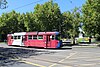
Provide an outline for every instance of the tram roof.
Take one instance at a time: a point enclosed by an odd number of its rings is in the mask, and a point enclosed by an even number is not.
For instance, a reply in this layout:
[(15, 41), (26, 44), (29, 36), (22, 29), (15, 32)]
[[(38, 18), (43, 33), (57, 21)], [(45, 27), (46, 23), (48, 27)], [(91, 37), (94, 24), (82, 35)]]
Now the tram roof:
[(58, 35), (60, 33), (58, 32), (19, 32), (12, 34), (8, 34), (8, 36), (10, 35), (14, 36), (12, 35), (54, 35), (52, 34)]
[(53, 34), (58, 35), (60, 33), (58, 32), (27, 32), (26, 35), (49, 35), (47, 34), (52, 35)]
[(19, 33), (14, 33), (14, 35), (25, 35), (27, 33), (25, 32), (17, 32)]

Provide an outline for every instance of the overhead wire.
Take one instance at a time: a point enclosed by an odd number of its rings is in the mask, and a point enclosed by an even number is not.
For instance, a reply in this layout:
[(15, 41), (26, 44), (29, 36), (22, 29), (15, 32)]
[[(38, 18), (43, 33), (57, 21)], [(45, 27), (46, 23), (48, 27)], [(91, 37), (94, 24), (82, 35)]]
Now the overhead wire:
[[(36, 3), (43, 1), (44, 0), (39, 0), (34, 2), (32, 2), (21, 6), (11, 9), (13, 10), (17, 10), (25, 7), (33, 4)], [(73, 3), (72, 0), (69, 0), (71, 4)], [(11, 10), (8, 10), (9, 13)], [(53, 0), (56, 1), (58, 0)], [(49, 1), (50, 0), (48, 0), (48, 1)]]
[[(45, 0), (37, 0), (39, 1), (32, 2), (21, 6), (14, 8), (13, 8), (10, 10), (6, 10), (6, 13), (8, 13), (13, 10), (17, 10), (25, 7), (33, 4), (36, 3), (44, 1)], [(8, 5), (7, 7), (9, 7)]]
[(33, 4), (36, 3), (43, 1), (44, 0), (37, 0), (39, 1), (32, 2), (28, 4), (15, 8), (13, 9), (15, 10), (28, 6)]
[[(33, 4), (36, 3), (43, 1), (44, 0), (39, 0), (34, 2), (33, 2), (20, 6), (13, 9), (13, 10), (17, 10), (25, 7)], [(72, 0), (70, 0), (70, 3), (72, 3)], [(53, 0), (55, 1), (57, 0)]]

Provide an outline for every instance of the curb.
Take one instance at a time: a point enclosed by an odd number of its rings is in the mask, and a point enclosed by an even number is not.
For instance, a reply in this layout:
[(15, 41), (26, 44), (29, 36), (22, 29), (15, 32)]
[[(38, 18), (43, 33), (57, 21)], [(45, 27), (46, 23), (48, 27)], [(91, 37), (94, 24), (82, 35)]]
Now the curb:
[(81, 48), (95, 48), (99, 46), (96, 45), (90, 45), (92, 46), (88, 45), (90, 46), (86, 45), (84, 46), (80, 45), (78, 46), (74, 46), (72, 47)]

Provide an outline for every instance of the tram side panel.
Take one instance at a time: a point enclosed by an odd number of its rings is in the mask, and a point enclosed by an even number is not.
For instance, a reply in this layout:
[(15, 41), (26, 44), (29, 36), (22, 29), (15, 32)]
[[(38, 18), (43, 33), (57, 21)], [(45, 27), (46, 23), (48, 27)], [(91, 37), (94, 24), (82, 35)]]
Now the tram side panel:
[(45, 41), (45, 36), (41, 35), (40, 34), (41, 38), (39, 38), (39, 35), (28, 35), (27, 34), (26, 39), (24, 42), (25, 47), (26, 46), (39, 47), (45, 47), (46, 46), (45, 42), (46, 40)]
[(50, 48), (59, 48), (61, 44), (61, 42), (57, 39), (56, 38), (56, 34), (39, 34), (41, 35), (34, 34), (30, 34), (26, 35), (28, 34), (22, 35), (18, 35), (10, 34), (7, 36), (8, 38), (7, 42), (8, 40), (8, 45), (12, 45), (25, 46), (39, 47)]
[(7, 39), (7, 43), (9, 46), (12, 45), (12, 44), (14, 40), (13, 41), (12, 36), (8, 36)]
[(51, 46), (49, 47), (54, 48), (60, 48), (62, 43), (60, 42), (62, 41), (56, 40), (51, 40)]
[[(39, 47), (48, 48), (59, 48), (61, 44), (62, 43), (58, 43), (61, 41), (54, 39), (50, 38), (50, 35), (37, 35), (37, 38), (33, 38), (33, 35), (32, 37), (28, 36), (26, 37), (26, 41), (24, 41), (25, 46)], [(38, 37), (41, 36), (40, 38)]]
[(51, 47), (53, 48), (57, 48), (58, 42), (57, 40), (51, 40)]
[(56, 39), (55, 36), (57, 35), (47, 35), (46, 40), (46, 47), (49, 48), (60, 48), (61, 44), (61, 41)]

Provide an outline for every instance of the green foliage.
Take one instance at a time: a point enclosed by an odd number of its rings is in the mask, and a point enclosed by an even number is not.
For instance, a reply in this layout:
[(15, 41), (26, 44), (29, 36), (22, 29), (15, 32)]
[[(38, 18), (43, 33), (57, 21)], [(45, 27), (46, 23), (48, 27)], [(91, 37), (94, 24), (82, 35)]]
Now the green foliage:
[[(80, 12), (77, 11), (80, 9), (76, 8), (72, 11), (72, 13), (68, 11), (69, 12), (65, 12), (61, 15), (63, 15), (63, 30), (64, 34), (67, 34), (68, 39), (70, 36), (73, 41), (73, 44), (75, 44), (75, 37), (78, 36), (79, 32), (79, 28), (81, 20), (81, 17)], [(64, 31), (65, 31), (65, 32), (64, 33)]]
[(100, 30), (99, 32), (100, 26), (100, 0), (87, 0), (86, 2), (82, 7), (83, 17), (83, 21), (84, 23), (83, 28), (86, 33), (87, 34), (91, 36), (94, 35), (95, 37), (95, 34), (100, 34)]
[(59, 25), (62, 23), (61, 18), (61, 13), (57, 3), (53, 3), (53, 1), (52, 0), (49, 2), (47, 2), (44, 4), (39, 5), (41, 4), (37, 4), (35, 8), (33, 9), (35, 9), (34, 12), (35, 20), (38, 24), (39, 23), (41, 30), (42, 31), (53, 31), (51, 30), (56, 29), (57, 31), (61, 30), (59, 29)]
[[(73, 39), (73, 43), (75, 41), (75, 37), (78, 36), (80, 23), (81, 21), (81, 17), (79, 12), (77, 12), (78, 8), (75, 8), (72, 13), (68, 11), (69, 12), (65, 12), (61, 15), (63, 15), (63, 30), (64, 34), (65, 34), (69, 35), (66, 37), (70, 37), (69, 36)], [(65, 31), (65, 32), (64, 33), (64, 31)]]
[(17, 31), (18, 29), (17, 30), (18, 25), (17, 27), (18, 23), (18, 21), (16, 17), (18, 17), (18, 14), (14, 11), (12, 11), (12, 12), (4, 14), (3, 13), (0, 19), (0, 32), (8, 34), (6, 33), (10, 32), (12, 32), (10, 33)]
[(0, 30), (1, 34), (5, 34), (17, 32), (20, 32), (23, 31), (21, 32), (25, 31), (24, 23), (23, 18), (22, 14), (21, 16), (20, 13), (15, 13), (17, 12), (13, 11), (9, 13), (6, 13), (2, 14), (1, 18), (0, 16)]

